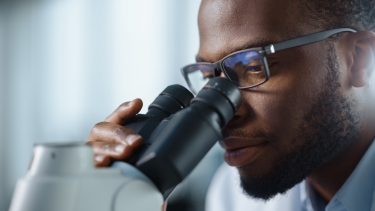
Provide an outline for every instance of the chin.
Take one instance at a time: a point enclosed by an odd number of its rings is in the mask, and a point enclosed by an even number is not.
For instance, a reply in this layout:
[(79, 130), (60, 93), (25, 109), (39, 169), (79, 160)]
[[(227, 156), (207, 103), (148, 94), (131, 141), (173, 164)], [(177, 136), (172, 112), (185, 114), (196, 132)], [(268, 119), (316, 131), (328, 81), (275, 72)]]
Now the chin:
[(270, 199), (271, 199), (278, 194), (282, 194), (284, 193), (299, 183), (303, 180), (303, 178), (296, 180), (291, 181), (293, 180), (288, 179), (285, 177), (277, 178), (273, 178), (269, 176), (261, 177), (254, 177), (247, 175), (240, 175), (241, 185), (244, 192), (251, 197), (264, 200), (266, 201)]
[(242, 187), (245, 193), (252, 197), (264, 200), (268, 200), (279, 194), (285, 193), (285, 192), (293, 187), (297, 184), (303, 181), (309, 173), (311, 168), (300, 168), (296, 166), (303, 166), (308, 167), (309, 165), (305, 163), (302, 165), (297, 164), (296, 160), (287, 155), (288, 156), (271, 157), (275, 159), (271, 159), (270, 160), (271, 156), (266, 157), (267, 160), (258, 159), (257, 161), (245, 166), (239, 167), (237, 168), (240, 178)]

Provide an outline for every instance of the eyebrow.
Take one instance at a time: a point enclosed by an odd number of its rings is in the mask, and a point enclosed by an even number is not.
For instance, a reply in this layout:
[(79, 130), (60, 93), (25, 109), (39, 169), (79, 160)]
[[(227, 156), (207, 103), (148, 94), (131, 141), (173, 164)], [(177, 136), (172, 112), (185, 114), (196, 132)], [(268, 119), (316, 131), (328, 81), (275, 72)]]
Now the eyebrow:
[[(225, 56), (238, 51), (247, 49), (260, 47), (264, 47), (271, 44), (276, 43), (279, 41), (273, 40), (260, 39), (255, 42), (247, 43), (243, 45), (230, 50), (227, 52), (223, 53), (223, 56), (221, 56), (221, 59), (225, 57)], [(198, 62), (210, 62), (199, 55), (197, 54), (195, 58), (195, 61)], [(219, 58), (218, 62), (220, 60)]]

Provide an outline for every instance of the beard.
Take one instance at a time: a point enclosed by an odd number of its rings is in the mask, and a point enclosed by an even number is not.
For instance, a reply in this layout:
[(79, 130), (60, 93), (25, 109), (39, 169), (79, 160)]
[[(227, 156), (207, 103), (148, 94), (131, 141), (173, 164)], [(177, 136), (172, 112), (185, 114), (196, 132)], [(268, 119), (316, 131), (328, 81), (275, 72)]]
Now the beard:
[(270, 172), (257, 178), (241, 177), (241, 184), (244, 191), (250, 196), (262, 199), (267, 200), (279, 193), (284, 193), (289, 189), (299, 183), (314, 171), (318, 167), (334, 158), (338, 155), (359, 137), (359, 114), (354, 112), (355, 102), (344, 97), (339, 91), (340, 85), (337, 59), (333, 44), (329, 49), (329, 55), (326, 63), (327, 75), (325, 83), (325, 88), (319, 93), (310, 110), (304, 115), (302, 123), (298, 128), (298, 131), (292, 143), (302, 143), (297, 146), (295, 146), (288, 152), (278, 159)]

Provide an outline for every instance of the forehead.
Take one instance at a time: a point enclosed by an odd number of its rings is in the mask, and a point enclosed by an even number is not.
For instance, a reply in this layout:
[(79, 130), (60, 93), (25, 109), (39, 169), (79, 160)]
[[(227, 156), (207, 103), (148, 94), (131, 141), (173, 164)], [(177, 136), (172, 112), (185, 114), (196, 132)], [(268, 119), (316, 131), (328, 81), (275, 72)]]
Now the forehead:
[(215, 61), (232, 52), (238, 50), (248, 47), (253, 47), (278, 41), (295, 36), (303, 32), (306, 28), (301, 16), (302, 12), (296, 0), (227, 0), (203, 0), (200, 8), (198, 20), (199, 25), (200, 45), (198, 56), (208, 61)]

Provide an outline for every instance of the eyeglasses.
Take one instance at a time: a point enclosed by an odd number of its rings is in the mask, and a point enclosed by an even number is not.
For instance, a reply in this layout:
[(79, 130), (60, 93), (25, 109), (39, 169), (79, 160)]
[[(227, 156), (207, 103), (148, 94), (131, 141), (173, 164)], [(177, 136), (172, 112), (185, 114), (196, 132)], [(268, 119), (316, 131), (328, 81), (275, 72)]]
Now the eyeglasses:
[(282, 50), (314, 43), (321, 41), (342, 32), (356, 32), (356, 30), (349, 28), (338, 28), (314, 33), (268, 45), (264, 47), (252, 48), (238, 51), (228, 55), (222, 59), (214, 63), (200, 62), (188, 65), (182, 68), (181, 71), (191, 91), (196, 94), (207, 82), (211, 78), (220, 76), (222, 72), (227, 78), (236, 83), (239, 89), (244, 89), (256, 87), (266, 82), (270, 77), (270, 72), (266, 56)]

